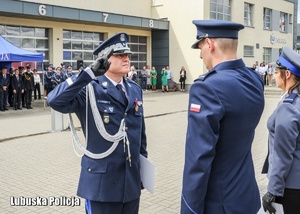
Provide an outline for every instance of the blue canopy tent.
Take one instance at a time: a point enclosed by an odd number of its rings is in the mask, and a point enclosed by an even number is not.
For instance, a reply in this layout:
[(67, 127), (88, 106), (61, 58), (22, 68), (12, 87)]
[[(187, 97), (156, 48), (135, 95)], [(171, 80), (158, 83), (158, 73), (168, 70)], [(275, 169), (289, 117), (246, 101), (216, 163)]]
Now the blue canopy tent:
[(9, 68), (11, 63), (14, 62), (24, 62), (22, 61), (29, 62), (42, 62), (43, 60), (43, 53), (41, 53), (30, 51), (17, 47), (9, 42), (0, 35), (0, 67), (1, 67), (5, 66)]

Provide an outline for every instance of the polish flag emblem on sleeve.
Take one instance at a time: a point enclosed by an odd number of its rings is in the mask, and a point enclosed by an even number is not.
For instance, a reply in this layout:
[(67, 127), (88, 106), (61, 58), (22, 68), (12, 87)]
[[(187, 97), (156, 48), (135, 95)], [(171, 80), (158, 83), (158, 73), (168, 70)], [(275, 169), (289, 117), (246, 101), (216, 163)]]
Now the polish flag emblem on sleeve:
[(201, 106), (202, 105), (191, 103), (190, 107), (190, 111), (196, 112), (200, 112)]

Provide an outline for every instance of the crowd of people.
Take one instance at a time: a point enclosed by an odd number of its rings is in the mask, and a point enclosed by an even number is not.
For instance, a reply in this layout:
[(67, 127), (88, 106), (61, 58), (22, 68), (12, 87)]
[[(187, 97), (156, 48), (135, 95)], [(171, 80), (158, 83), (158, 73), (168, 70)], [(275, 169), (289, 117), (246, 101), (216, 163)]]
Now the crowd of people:
[(257, 71), (261, 76), (264, 82), (264, 85), (267, 85), (272, 86), (273, 75), (274, 73), (274, 69), (271, 63), (267, 62), (269, 61), (259, 63), (257, 60), (254, 65), (253, 63), (253, 69)]
[[(169, 66), (166, 66), (162, 68), (160, 72), (156, 71), (156, 69), (154, 66), (150, 69), (150, 65), (144, 66), (143, 66), (142, 70), (138, 72), (134, 65), (131, 65), (129, 73), (125, 76), (128, 78), (138, 83), (140, 78), (140, 84), (141, 88), (145, 91), (151, 90), (156, 92), (158, 80), (159, 81), (160, 81), (162, 88), (162, 92), (176, 91), (177, 89), (177, 84), (173, 79), (173, 74)], [(181, 69), (179, 72), (180, 91), (183, 92), (185, 91), (186, 71), (183, 65)], [(161, 78), (159, 80), (159, 76), (160, 74)]]
[(31, 64), (26, 64), (26, 66), (20, 66), (17, 68), (10, 67), (9, 71), (7, 67), (2, 67), (0, 77), (0, 111), (9, 111), (8, 107), (11, 107), (15, 110), (22, 110), (23, 108), (32, 109), (32, 100), (41, 100), (41, 91), (42, 79), (44, 84), (44, 98), (53, 89), (59, 84), (64, 81), (68, 78), (74, 75), (72, 70), (72, 66), (68, 66), (65, 70), (65, 66), (62, 62), (61, 67), (54, 68), (52, 64), (50, 64), (42, 77), (35, 68), (33, 70), (30, 65)]

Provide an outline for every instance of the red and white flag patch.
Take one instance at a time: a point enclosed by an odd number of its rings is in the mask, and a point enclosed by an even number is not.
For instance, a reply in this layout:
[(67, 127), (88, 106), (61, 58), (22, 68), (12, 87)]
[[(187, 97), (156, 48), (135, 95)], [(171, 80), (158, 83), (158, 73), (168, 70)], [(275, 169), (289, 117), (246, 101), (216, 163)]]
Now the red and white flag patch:
[(190, 107), (190, 111), (196, 112), (200, 112), (201, 106), (202, 105), (191, 103)]

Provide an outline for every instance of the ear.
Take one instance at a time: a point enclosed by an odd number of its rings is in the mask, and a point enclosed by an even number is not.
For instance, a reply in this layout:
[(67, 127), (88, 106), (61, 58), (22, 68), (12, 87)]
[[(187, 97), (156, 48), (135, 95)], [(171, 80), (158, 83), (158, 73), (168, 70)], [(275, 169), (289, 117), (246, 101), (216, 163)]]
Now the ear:
[(285, 71), (286, 79), (287, 79), (291, 77), (291, 72), (288, 70)]

